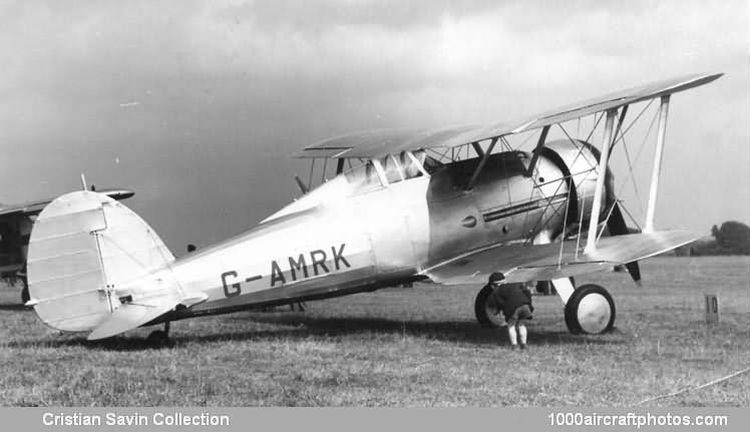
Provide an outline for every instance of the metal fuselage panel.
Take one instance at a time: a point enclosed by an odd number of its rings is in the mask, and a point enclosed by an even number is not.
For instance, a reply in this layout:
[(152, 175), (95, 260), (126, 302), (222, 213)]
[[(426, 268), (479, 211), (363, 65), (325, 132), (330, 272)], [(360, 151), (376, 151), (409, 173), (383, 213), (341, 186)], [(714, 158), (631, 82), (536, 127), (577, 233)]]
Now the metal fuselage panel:
[(525, 175), (530, 159), (529, 154), (521, 152), (507, 152), (490, 156), (471, 191), (467, 191), (465, 187), (478, 163), (478, 159), (471, 159), (450, 165), (444, 170), (434, 174), (428, 194), (431, 233), (428, 266), (466, 252), (499, 243), (510, 243), (532, 238), (543, 230), (556, 229), (562, 225), (565, 216), (568, 188), (560, 169), (545, 158), (540, 158), (531, 176)]
[[(204, 313), (259, 304), (276, 303), (304, 298), (324, 297), (382, 286), (416, 274), (418, 270), (417, 264), (426, 256), (429, 226), (425, 192), (430, 178), (422, 177), (363, 192), (345, 188), (346, 179), (341, 175), (290, 205), (303, 210), (290, 213), (284, 209), (265, 221), (254, 230), (209, 249), (176, 261), (173, 265), (173, 270), (182, 289), (188, 292), (204, 292), (209, 296), (207, 301), (190, 309), (191, 313)], [(313, 201), (328, 193), (327, 188), (348, 194), (342, 199), (322, 202), (314, 206), (308, 206), (305, 200)]]
[(442, 260), (493, 244), (526, 241), (544, 230), (559, 232), (565, 220), (569, 193), (568, 184), (560, 167), (546, 157), (540, 157), (530, 177), (526, 174), (531, 155), (521, 152), (509, 152), (491, 155), (471, 191), (465, 188), (480, 160), (470, 159), (443, 166), (430, 176), (421, 176), (379, 187), (360, 189), (341, 175), (322, 185), (268, 218), (253, 230), (208, 249), (175, 261), (171, 266), (181, 289), (187, 292), (204, 292), (208, 297), (207, 301), (177, 314), (177, 318), (196, 314), (217, 313), (263, 304), (277, 304), (303, 299), (325, 298), (394, 285), (418, 276), (420, 271)]

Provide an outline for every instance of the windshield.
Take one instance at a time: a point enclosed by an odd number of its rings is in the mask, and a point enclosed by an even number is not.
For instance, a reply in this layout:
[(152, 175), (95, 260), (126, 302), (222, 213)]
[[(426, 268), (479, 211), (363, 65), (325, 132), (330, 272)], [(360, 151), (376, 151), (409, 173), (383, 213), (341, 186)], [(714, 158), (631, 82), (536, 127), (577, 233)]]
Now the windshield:
[(374, 160), (369, 160), (345, 172), (344, 175), (349, 184), (358, 192), (380, 188), (387, 184), (392, 184), (430, 174), (444, 165), (421, 150), (415, 152), (403, 151), (396, 155), (388, 155), (382, 158)]
[(396, 162), (395, 158), (391, 154), (382, 159), (381, 161), (385, 174), (387, 180), (389, 184), (398, 182), (404, 180), (404, 175), (401, 168), (401, 165)]
[(378, 188), (383, 185), (372, 161), (368, 161), (365, 163), (349, 170), (344, 173), (346, 180), (357, 190), (370, 190)]
[(413, 152), (413, 156), (417, 159), (424, 169), (428, 174), (432, 174), (445, 164), (430, 156), (423, 150), (420, 150)]

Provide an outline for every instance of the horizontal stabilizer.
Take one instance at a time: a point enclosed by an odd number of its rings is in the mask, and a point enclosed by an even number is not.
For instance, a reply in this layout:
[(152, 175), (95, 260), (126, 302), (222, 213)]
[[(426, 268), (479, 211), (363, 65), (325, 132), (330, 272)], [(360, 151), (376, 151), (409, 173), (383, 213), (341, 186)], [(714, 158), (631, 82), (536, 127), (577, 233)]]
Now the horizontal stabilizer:
[(181, 303), (179, 299), (175, 298), (165, 297), (160, 303), (150, 304), (123, 304), (117, 309), (103, 322), (90, 333), (87, 338), (89, 340), (95, 340), (108, 338), (143, 325), (168, 312)]
[(576, 252), (576, 241), (570, 241), (539, 245), (495, 245), (436, 264), (421, 273), (436, 282), (448, 285), (479, 283), (485, 283), (492, 272), (499, 271), (505, 273), (507, 282), (522, 282), (540, 280), (551, 280), (591, 273), (607, 269), (613, 266), (643, 259), (666, 252), (694, 241), (701, 236), (691, 232), (674, 230), (632, 234), (602, 238), (598, 241), (595, 249), (587, 253), (580, 251)]

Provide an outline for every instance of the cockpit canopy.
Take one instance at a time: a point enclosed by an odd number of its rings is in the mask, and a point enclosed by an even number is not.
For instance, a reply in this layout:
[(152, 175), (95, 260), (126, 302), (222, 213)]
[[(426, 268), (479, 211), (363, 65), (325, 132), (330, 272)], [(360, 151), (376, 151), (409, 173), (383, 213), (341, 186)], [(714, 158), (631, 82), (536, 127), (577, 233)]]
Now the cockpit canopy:
[[(333, 204), (354, 195), (358, 195), (385, 188), (391, 185), (417, 178), (429, 176), (443, 167), (443, 163), (432, 157), (422, 150), (415, 151), (402, 151), (396, 155), (388, 155), (374, 159), (354, 158), (338, 158), (335, 174), (329, 177), (331, 173), (328, 162), (332, 158), (324, 158), (324, 164), (322, 170), (321, 183), (316, 189), (304, 184), (301, 186), (310, 190), (289, 205), (267, 218), (264, 222), (319, 206), (324, 203)], [(313, 159), (309, 178), (311, 184), (315, 170), (315, 159)], [(344, 170), (345, 164), (349, 164), (349, 169)], [(299, 177), (297, 181), (301, 183)]]
[(412, 151), (403, 151), (396, 155), (388, 155), (382, 158), (366, 160), (361, 165), (355, 166), (344, 173), (346, 180), (357, 187), (366, 189), (385, 186), (425, 175), (430, 175), (444, 165), (435, 159), (429, 156), (422, 150)]

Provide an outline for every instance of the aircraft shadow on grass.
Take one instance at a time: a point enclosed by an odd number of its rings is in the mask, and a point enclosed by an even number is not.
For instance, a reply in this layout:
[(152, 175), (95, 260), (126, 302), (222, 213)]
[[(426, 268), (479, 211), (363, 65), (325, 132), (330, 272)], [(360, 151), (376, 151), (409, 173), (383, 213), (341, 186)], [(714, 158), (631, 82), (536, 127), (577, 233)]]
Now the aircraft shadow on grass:
[(3, 303), (1, 304), (0, 305), (0, 311), (17, 311), (29, 309), (25, 305), (18, 303)]
[[(383, 318), (355, 317), (338, 318), (294, 315), (252, 316), (254, 322), (295, 326), (299, 328), (288, 333), (290, 337), (306, 338), (312, 335), (318, 335), (335, 337), (359, 334), (400, 335), (419, 338), (479, 345), (495, 345), (507, 343), (506, 328), (482, 328), (474, 321), (407, 321)], [(543, 330), (535, 329), (536, 325), (533, 320), (528, 327), (531, 341), (535, 344), (601, 344), (624, 343), (623, 340), (599, 336), (578, 336), (570, 334), (563, 327), (558, 330)], [(205, 340), (221, 339), (223, 335), (204, 335)], [(253, 339), (253, 332), (248, 332), (248, 339)], [(278, 332), (268, 332), (274, 337), (278, 337)], [(616, 327), (610, 334), (618, 334)], [(244, 333), (237, 333), (239, 335), (244, 338)]]
[[(155, 345), (144, 337), (117, 337), (101, 340), (89, 341), (81, 337), (41, 342), (46, 346), (82, 346), (92, 349), (99, 349), (119, 351), (134, 351), (150, 349), (175, 348), (190, 344), (200, 344), (216, 342), (286, 340), (306, 340), (312, 336), (332, 337), (362, 335), (380, 336), (387, 335), (402, 336), (470, 345), (487, 346), (502, 346), (508, 343), (505, 328), (494, 329), (480, 328), (475, 322), (467, 321), (426, 322), (422, 321), (405, 321), (382, 318), (352, 317), (340, 318), (294, 315), (254, 316), (235, 317), (231, 319), (279, 325), (280, 329), (268, 330), (239, 330), (229, 331), (173, 334), (166, 345)], [(572, 335), (563, 329), (557, 330), (536, 330), (533, 323), (529, 327), (530, 343), (534, 345), (606, 345), (627, 343), (616, 328), (610, 334), (603, 336), (580, 336)], [(41, 341), (26, 341), (16, 343), (10, 342), (9, 346), (21, 347), (38, 345)]]

